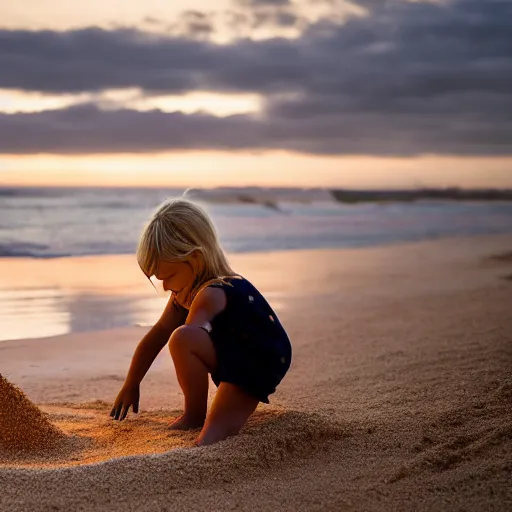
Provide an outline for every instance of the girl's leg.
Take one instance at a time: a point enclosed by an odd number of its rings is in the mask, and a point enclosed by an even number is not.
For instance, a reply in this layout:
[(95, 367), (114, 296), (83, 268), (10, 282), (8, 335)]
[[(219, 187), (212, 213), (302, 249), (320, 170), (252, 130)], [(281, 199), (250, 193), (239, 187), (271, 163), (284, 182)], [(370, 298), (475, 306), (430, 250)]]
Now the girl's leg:
[(257, 407), (259, 400), (248, 394), (239, 387), (230, 383), (221, 382), (214, 398), (209, 415), (203, 428), (196, 442), (199, 446), (211, 444), (225, 439), (229, 436), (237, 434)]
[(207, 409), (208, 383), (208, 374), (215, 370), (217, 363), (216, 352), (209, 335), (201, 328), (185, 325), (175, 330), (171, 336), (169, 346), (176, 370), (177, 378), (185, 398), (184, 414), (170, 425), (172, 429), (184, 429), (199, 428), (203, 426), (205, 420)]

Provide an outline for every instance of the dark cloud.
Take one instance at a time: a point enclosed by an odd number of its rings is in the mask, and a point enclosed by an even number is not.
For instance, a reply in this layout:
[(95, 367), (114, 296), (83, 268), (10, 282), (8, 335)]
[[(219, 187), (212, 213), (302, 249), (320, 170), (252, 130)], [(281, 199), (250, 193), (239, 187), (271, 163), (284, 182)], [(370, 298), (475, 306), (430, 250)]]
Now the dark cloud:
[(210, 44), (181, 37), (165, 37), (160, 35), (148, 34), (131, 29), (108, 31), (96, 28), (65, 32), (42, 31), (38, 32), (0, 30), (0, 87), (56, 93), (94, 91), (110, 88), (119, 88), (136, 86), (151, 90), (159, 90), (178, 93), (202, 87), (201, 76), (215, 68), (222, 55), (218, 48)]
[(354, 108), (341, 108), (329, 109), (330, 102), (315, 104), (305, 102), (302, 110), (281, 111), (267, 117), (237, 115), (221, 118), (205, 114), (165, 113), (157, 110), (146, 112), (127, 110), (104, 111), (93, 105), (86, 105), (60, 110), (31, 113), (0, 115), (0, 152), (13, 154), (50, 153), (70, 154), (132, 152), (137, 153), (184, 149), (221, 149), (226, 150), (271, 149), (286, 149), (306, 153), (331, 155), (364, 154), (404, 156), (426, 153), (470, 155), (510, 154), (512, 124), (508, 113), (495, 111), (499, 115), (490, 121), (471, 108), (473, 101), (470, 95), (465, 101), (469, 109), (465, 115), (441, 124), (439, 112), (446, 108), (450, 113), (455, 111), (449, 100), (431, 112), (427, 107), (411, 116), (405, 103), (401, 108), (402, 114), (397, 114), (393, 108), (383, 109), (378, 113), (365, 114)]
[(180, 148), (184, 149), (201, 147), (208, 148), (251, 148), (254, 140), (263, 140), (262, 126), (246, 116), (234, 116), (222, 118), (202, 114), (164, 113), (160, 111), (140, 112), (128, 110), (104, 111), (93, 105), (83, 105), (60, 110), (10, 115), (0, 114), (0, 151), (12, 153), (38, 153), (43, 152), (71, 154), (83, 153), (140, 152), (157, 151)]
[[(138, 151), (183, 147), (254, 148), (288, 148), (314, 153), (416, 154), (421, 153), (465, 154), (512, 154), (512, 33), (508, 24), (512, 16), (512, 3), (507, 0), (456, 0), (445, 3), (361, 0), (356, 2), (368, 9), (368, 16), (354, 17), (341, 26), (327, 19), (309, 26), (298, 39), (240, 40), (224, 45), (178, 37), (168, 38), (128, 30), (106, 31), (92, 29), (62, 33), (52, 32), (0, 31), (0, 86), (51, 92), (71, 92), (137, 86), (150, 93), (154, 91), (175, 93), (196, 90), (261, 93), (265, 99), (264, 110), (259, 117), (241, 116), (219, 119), (209, 116), (129, 112), (102, 112), (91, 107), (38, 114), (3, 115), (0, 119), (0, 151), (33, 152), (47, 150), (57, 152), (128, 151), (133, 146)], [(73, 117), (74, 131), (60, 133), (62, 118)], [(118, 121), (123, 117), (130, 120), (132, 128)]]
[(263, 26), (286, 27), (294, 27), (298, 25), (303, 18), (293, 12), (286, 12), (277, 10), (279, 11), (268, 11), (254, 12), (252, 16), (251, 27), (254, 28), (258, 28)]

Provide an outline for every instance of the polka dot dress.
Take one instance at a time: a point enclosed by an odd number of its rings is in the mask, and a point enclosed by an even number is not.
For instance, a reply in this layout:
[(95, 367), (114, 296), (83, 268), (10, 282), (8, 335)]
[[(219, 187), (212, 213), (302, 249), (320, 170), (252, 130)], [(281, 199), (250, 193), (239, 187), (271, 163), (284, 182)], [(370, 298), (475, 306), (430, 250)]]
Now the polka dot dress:
[(275, 392), (276, 388), (287, 372), (291, 364), (292, 352), (291, 344), (287, 334), (274, 311), (259, 291), (247, 280), (241, 276), (225, 277), (226, 283), (215, 283), (208, 286), (222, 289), (226, 292), (227, 303), (225, 309), (202, 327), (209, 334), (216, 349), (218, 365), (212, 379), (218, 387), (222, 381), (237, 385), (262, 402), (269, 403), (269, 395)]

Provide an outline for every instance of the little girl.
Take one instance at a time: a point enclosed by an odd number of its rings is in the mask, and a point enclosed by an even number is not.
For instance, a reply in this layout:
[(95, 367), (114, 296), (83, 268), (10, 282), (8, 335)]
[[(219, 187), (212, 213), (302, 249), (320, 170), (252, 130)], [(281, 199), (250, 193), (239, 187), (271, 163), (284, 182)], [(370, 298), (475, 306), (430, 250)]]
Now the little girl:
[[(171, 424), (172, 429), (202, 429), (196, 441), (197, 446), (211, 444), (238, 433), (260, 402), (269, 403), (269, 398), (290, 367), (292, 351), (289, 339), (277, 316), (260, 292), (246, 279), (232, 270), (221, 247), (213, 224), (204, 210), (190, 201), (181, 198), (166, 202), (157, 211), (143, 232), (137, 250), (138, 263), (147, 278), (172, 294), (159, 320), (142, 339), (136, 348), (126, 380), (116, 399), (110, 415), (117, 420), (124, 420), (131, 405), (133, 413), (138, 413), (140, 383), (161, 349), (168, 343), (175, 367), (178, 381), (185, 397), (184, 414)], [(208, 373), (218, 388), (207, 417)]]

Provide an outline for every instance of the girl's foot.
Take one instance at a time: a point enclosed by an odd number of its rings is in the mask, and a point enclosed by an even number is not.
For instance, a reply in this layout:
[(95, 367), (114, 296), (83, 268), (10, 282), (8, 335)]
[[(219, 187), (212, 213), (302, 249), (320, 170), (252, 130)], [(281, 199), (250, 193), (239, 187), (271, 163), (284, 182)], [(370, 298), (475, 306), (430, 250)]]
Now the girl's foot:
[(259, 400), (246, 392), (237, 386), (226, 382), (221, 382), (215, 396), (205, 425), (196, 441), (196, 445), (201, 446), (209, 445), (223, 440), (230, 436), (237, 434), (257, 407)]
[(196, 439), (194, 443), (197, 447), (210, 445), (224, 440), (232, 435), (236, 435), (236, 432), (230, 433), (225, 429), (208, 428), (206, 432), (202, 431), (198, 438)]
[(189, 430), (202, 428), (204, 424), (205, 420), (204, 418), (195, 418), (185, 414), (179, 417), (172, 422), (169, 427), (172, 430)]

